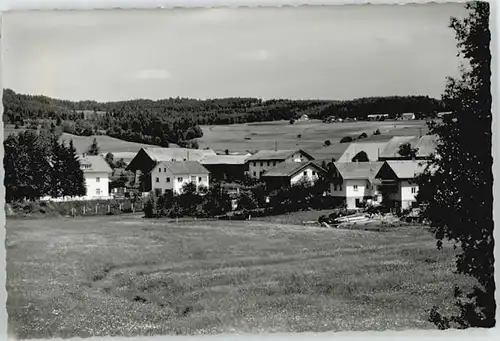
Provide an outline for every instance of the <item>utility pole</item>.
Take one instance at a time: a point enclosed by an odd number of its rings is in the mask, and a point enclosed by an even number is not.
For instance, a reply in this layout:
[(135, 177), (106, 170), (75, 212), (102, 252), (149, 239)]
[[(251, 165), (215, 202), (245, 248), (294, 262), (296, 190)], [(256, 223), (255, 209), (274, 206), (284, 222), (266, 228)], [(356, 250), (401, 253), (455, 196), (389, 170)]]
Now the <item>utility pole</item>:
[(277, 140), (275, 140), (275, 151), (279, 150), (277, 148)]

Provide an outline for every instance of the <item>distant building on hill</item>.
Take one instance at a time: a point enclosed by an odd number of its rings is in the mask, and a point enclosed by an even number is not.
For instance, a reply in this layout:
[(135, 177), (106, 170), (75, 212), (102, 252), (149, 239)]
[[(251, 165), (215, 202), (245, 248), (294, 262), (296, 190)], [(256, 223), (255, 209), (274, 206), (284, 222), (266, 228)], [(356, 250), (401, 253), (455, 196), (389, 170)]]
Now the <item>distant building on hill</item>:
[(413, 113), (405, 113), (401, 114), (401, 119), (404, 120), (414, 120), (416, 119), (416, 115)]
[(262, 150), (249, 157), (247, 160), (249, 176), (258, 179), (265, 172), (282, 163), (290, 163), (294, 162), (297, 163), (314, 160), (313, 156), (303, 150)]
[(389, 114), (371, 114), (367, 116), (368, 120), (375, 121), (382, 120), (380, 119), (385, 119), (389, 118)]
[(135, 173), (136, 177), (135, 181), (139, 184), (139, 187), (142, 192), (149, 192), (152, 188), (151, 172), (156, 165), (160, 162), (166, 162), (175, 161), (179, 162), (186, 161), (200, 161), (209, 156), (215, 156), (216, 154), (213, 150), (207, 149), (166, 148), (141, 148), (134, 158), (130, 162), (126, 169)]
[(183, 186), (188, 183), (193, 183), (198, 187), (202, 186), (208, 188), (210, 179), (210, 172), (200, 163), (196, 161), (160, 161), (153, 169), (151, 173), (153, 181), (152, 185), (152, 189), (159, 194), (171, 191), (175, 194), (181, 194)]

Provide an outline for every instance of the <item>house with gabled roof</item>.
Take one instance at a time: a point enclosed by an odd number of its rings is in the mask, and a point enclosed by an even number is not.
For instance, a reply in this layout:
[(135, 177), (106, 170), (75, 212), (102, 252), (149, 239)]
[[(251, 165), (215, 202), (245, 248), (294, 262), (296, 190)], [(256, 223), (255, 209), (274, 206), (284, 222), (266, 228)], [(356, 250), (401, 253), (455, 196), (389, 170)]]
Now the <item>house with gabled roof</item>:
[(155, 166), (151, 172), (152, 180), (152, 190), (160, 194), (170, 190), (175, 194), (180, 194), (184, 185), (188, 183), (193, 183), (198, 187), (209, 187), (210, 173), (202, 164), (196, 161), (161, 161)]
[(84, 154), (79, 156), (80, 166), (84, 174), (86, 190), (86, 195), (82, 199), (106, 199), (110, 198), (109, 191), (109, 178), (112, 172), (112, 170), (103, 157), (99, 155), (90, 155)]
[(143, 192), (149, 192), (152, 188), (151, 174), (150, 173), (159, 162), (182, 161), (200, 161), (209, 156), (217, 155), (212, 149), (203, 149), (171, 148), (159, 148), (141, 148), (134, 158), (131, 160), (126, 169), (136, 173), (135, 182), (139, 184), (140, 190)]
[(298, 149), (300, 150), (261, 150), (249, 157), (247, 160), (249, 176), (253, 178), (258, 178), (267, 171), (276, 166), (283, 163), (299, 163), (314, 160), (314, 157), (304, 150)]
[(212, 179), (216, 179), (220, 181), (232, 182), (236, 180), (242, 180), (248, 171), (248, 166), (247, 159), (251, 156), (250, 152), (246, 154), (210, 155), (201, 160), (200, 162), (206, 169), (210, 171), (211, 177)]
[(365, 202), (372, 204), (376, 204), (380, 203), (382, 199), (375, 182), (376, 175), (384, 163), (376, 161), (374, 162), (335, 162), (332, 174), (333, 178), (330, 187), (330, 196), (344, 199), (348, 209), (358, 208)]
[(313, 161), (307, 161), (303, 162), (294, 162), (282, 163), (270, 169), (261, 175), (261, 179), (266, 183), (268, 189), (272, 190), (275, 189), (292, 186), (301, 181), (305, 181), (313, 183), (323, 176), (327, 174), (326, 170)]
[(375, 178), (379, 180), (379, 189), (384, 197), (388, 205), (392, 207), (398, 207), (402, 209), (406, 209), (416, 205), (417, 204), (416, 197), (418, 193), (418, 186), (415, 182), (415, 178), (424, 171), (427, 166), (427, 161), (417, 160), (392, 160), (388, 161), (385, 161), (377, 173)]

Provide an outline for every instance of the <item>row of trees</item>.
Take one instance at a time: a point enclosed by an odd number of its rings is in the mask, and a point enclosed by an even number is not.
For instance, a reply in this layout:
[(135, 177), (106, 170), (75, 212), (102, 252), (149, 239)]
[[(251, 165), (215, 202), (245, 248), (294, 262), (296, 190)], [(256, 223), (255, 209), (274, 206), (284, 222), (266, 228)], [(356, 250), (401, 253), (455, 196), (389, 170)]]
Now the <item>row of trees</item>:
[(10, 134), (4, 142), (4, 165), (5, 175), (4, 182), (6, 190), (6, 201), (35, 200), (48, 195), (53, 197), (85, 195), (86, 190), (84, 177), (76, 151), (71, 140), (69, 144), (58, 142), (57, 137), (44, 130), (37, 132), (28, 130), (17, 134)]

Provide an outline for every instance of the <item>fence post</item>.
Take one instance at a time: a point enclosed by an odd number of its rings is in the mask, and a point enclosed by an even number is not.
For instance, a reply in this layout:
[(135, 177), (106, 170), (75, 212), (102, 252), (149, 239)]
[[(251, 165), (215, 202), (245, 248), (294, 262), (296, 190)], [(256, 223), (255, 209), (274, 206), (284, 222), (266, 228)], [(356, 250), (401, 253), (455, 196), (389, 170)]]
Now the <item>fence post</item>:
[(82, 209), (83, 213), (84, 216), (86, 212), (86, 206), (84, 205)]
[(135, 213), (134, 206), (133, 202), (131, 205), (132, 211), (134, 213)]
[(98, 214), (98, 206), (100, 205), (96, 204), (95, 209), (95, 213)]
[(108, 205), (107, 208), (107, 212), (110, 213), (110, 205)]
[(120, 203), (119, 206), (120, 211), (122, 211), (123, 205), (123, 203)]

